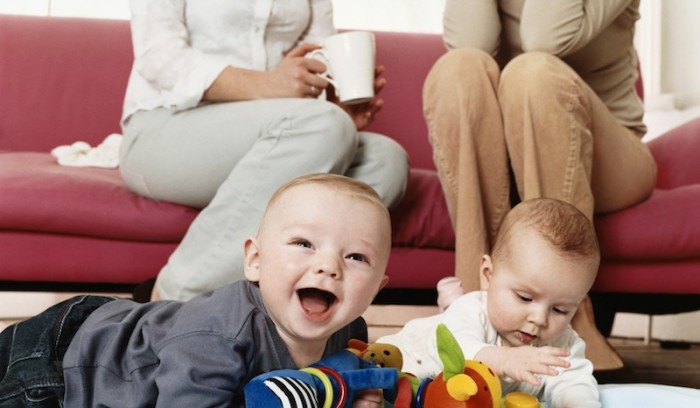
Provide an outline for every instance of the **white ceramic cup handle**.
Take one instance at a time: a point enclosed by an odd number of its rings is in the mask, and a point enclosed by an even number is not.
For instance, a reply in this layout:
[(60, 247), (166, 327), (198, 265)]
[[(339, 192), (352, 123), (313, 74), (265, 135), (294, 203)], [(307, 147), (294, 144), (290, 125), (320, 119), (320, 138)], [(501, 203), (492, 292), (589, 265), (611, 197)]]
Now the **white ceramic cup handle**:
[(337, 88), (335, 81), (330, 77), (332, 74), (330, 65), (328, 59), (324, 50), (320, 48), (310, 52), (306, 54), (306, 57), (316, 59), (322, 62), (327, 66), (326, 71), (322, 73), (318, 73), (317, 75), (325, 79), (329, 82), (335, 87)]

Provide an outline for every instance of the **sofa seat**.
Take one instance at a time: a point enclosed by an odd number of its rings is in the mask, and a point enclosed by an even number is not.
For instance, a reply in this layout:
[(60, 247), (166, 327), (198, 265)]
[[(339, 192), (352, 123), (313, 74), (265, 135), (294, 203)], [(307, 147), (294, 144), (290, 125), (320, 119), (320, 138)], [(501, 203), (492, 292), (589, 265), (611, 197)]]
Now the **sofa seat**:
[(82, 236), (110, 239), (152, 242), (179, 243), (196, 214), (196, 210), (183, 206), (142, 198), (128, 191), (122, 181), (118, 170), (100, 168), (59, 166), (50, 154), (34, 152), (2, 152), (0, 156), (0, 230), (11, 230)]
[(688, 223), (689, 219), (700, 219), (700, 183), (669, 190), (656, 189), (647, 201), (626, 210), (596, 217), (596, 228), (599, 233), (601, 249), (607, 260), (613, 261), (617, 259), (635, 259), (640, 261), (669, 260), (689, 258), (700, 258), (700, 228), (693, 223)]
[[(657, 312), (676, 312), (700, 309), (700, 209), (700, 162), (698, 154), (700, 141), (700, 118), (696, 118), (664, 133), (647, 143), (657, 164), (658, 174), (655, 189), (649, 199), (635, 206), (614, 213), (596, 216), (595, 222), (601, 246), (602, 262), (593, 290), (606, 296), (606, 303), (617, 303), (613, 309), (624, 311)], [(671, 305), (674, 299), (657, 296), (658, 302), (649, 302), (650, 298), (640, 297), (639, 305), (632, 305), (629, 297), (618, 296), (617, 294), (646, 294), (687, 295), (675, 297), (677, 305)]]
[[(143, 198), (128, 191), (117, 169), (59, 166), (49, 153), (0, 151), (0, 249), (1, 280), (11, 281), (62, 282), (88, 282), (134, 284), (155, 276), (182, 238), (199, 210), (180, 205)], [(405, 200), (390, 214), (395, 221), (392, 230), (394, 251), (389, 271), (393, 288), (419, 288), (434, 287), (438, 279), (450, 273), (453, 264), (454, 238), (444, 200), (434, 198), (441, 197), (440, 184), (435, 171), (412, 169)], [(26, 247), (35, 248), (40, 256), (26, 257)], [(432, 273), (436, 264), (447, 265), (441, 274)], [(131, 253), (139, 253), (137, 257), (123, 255)]]

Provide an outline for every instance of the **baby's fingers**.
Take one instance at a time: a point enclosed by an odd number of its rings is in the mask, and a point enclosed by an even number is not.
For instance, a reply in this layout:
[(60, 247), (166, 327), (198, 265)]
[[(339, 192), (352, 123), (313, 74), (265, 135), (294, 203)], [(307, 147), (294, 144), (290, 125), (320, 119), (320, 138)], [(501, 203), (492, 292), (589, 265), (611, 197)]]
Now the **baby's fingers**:
[(556, 367), (568, 367), (568, 362), (564, 361), (562, 366), (562, 360), (560, 359), (557, 361), (550, 359), (540, 359), (537, 361), (533, 361), (523, 367), (525, 372), (529, 375), (539, 376), (543, 375), (550, 376), (557, 376), (559, 372)]
[(555, 367), (570, 368), (570, 362), (566, 359), (570, 354), (568, 351), (560, 348), (550, 347), (543, 347), (539, 349), (539, 352), (537, 358), (538, 363), (543, 366), (547, 367), (546, 372), (542, 371), (537, 371), (547, 375), (557, 375), (558, 373)]
[(517, 380), (531, 384), (535, 386), (540, 386), (541, 384), (541, 375), (538, 375), (534, 373), (525, 371), (527, 372), (522, 373), (522, 375)]
[(568, 357), (571, 353), (567, 350), (562, 348), (556, 347), (546, 346), (544, 347), (540, 347), (539, 350), (554, 356), (564, 357)]
[(571, 363), (567, 360), (556, 356), (548, 355), (542, 355), (539, 359), (539, 363), (547, 366), (554, 367), (569, 368)]

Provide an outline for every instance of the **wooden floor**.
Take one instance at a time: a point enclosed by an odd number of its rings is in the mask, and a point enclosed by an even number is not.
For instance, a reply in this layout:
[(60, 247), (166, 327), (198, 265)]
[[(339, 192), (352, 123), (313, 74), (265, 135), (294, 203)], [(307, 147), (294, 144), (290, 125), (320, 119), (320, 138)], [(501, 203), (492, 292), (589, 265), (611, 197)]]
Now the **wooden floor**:
[(677, 348), (673, 349), (663, 348), (656, 342), (646, 345), (640, 340), (610, 339), (610, 342), (621, 356), (625, 364), (622, 370), (596, 372), (595, 375), (599, 383), (648, 383), (681, 386), (695, 388), (700, 388), (700, 345), (694, 344), (685, 349)]

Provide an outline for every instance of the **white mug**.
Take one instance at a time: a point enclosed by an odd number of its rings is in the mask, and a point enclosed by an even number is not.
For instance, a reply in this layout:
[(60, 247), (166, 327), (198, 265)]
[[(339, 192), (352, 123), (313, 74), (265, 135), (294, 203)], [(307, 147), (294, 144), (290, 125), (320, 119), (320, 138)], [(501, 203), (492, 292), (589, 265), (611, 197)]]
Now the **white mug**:
[(369, 101), (374, 97), (375, 61), (375, 41), (373, 33), (364, 31), (353, 31), (332, 35), (323, 41), (320, 48), (309, 53), (307, 56), (321, 60), (327, 65), (327, 71), (320, 75), (331, 82), (340, 101), (346, 104), (357, 104)]

